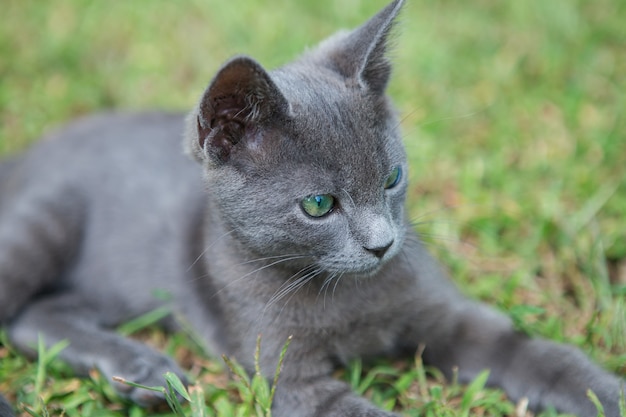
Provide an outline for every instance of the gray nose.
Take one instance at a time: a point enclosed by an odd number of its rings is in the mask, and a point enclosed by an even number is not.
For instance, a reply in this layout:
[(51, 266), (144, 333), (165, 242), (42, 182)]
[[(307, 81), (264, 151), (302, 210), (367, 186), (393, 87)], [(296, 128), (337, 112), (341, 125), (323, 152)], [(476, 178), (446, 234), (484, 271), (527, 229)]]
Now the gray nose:
[(389, 243), (383, 246), (377, 247), (372, 248), (364, 247), (365, 250), (371, 253), (380, 259), (384, 256), (387, 251), (392, 245), (394, 241), (392, 239)]

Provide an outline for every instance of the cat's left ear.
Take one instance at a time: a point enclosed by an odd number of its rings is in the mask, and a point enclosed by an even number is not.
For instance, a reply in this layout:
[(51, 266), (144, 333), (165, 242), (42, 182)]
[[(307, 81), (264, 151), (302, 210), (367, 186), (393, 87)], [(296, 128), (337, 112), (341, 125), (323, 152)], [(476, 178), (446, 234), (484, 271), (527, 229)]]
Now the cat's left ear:
[(289, 104), (264, 68), (252, 58), (241, 56), (232, 59), (221, 68), (203, 95), (197, 107), (187, 119), (186, 145), (187, 151), (201, 161), (205, 161), (212, 165), (217, 165), (228, 162), (236, 152), (253, 145), (257, 145), (263, 129), (285, 117), (288, 112)]
[(389, 44), (388, 38), (405, 0), (395, 0), (387, 6), (360, 27), (346, 34), (343, 33), (330, 38), (320, 46), (320, 52), (331, 66), (348, 80), (361, 88), (365, 88), (382, 95), (386, 87), (391, 73), (391, 66), (386, 54)]

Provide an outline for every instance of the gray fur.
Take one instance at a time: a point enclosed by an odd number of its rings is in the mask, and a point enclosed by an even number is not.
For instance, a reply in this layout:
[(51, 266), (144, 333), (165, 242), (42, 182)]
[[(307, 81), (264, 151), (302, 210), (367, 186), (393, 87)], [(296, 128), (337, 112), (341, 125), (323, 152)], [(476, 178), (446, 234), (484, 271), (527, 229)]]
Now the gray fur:
[(0, 417), (10, 417), (14, 415), (13, 412), (12, 408), (5, 398), (1, 396), (0, 397)]
[[(334, 367), (356, 357), (412, 353), (423, 343), (425, 360), (449, 375), (458, 366), (461, 381), (468, 381), (484, 368), (490, 368), (490, 384), (502, 386), (513, 401), (527, 396), (534, 410), (548, 406), (587, 417), (596, 413), (585, 393), (590, 387), (602, 401), (608, 416), (617, 416), (621, 380), (595, 366), (576, 349), (519, 335), (505, 316), (459, 295), (413, 233), (404, 216), (407, 164), (394, 110), (384, 92), (391, 69), (385, 57), (387, 38), (403, 1), (396, 0), (357, 30), (332, 37), (315, 50), (270, 73), (249, 57), (236, 57), (223, 66), (190, 115), (150, 114), (103, 114), (78, 121), (44, 140), (18, 159), (0, 164), (0, 320), (6, 322), (12, 344), (31, 356), (40, 331), (49, 345), (67, 338), (71, 343), (60, 356), (82, 375), (95, 366), (108, 378), (115, 375), (148, 385), (161, 385), (164, 371), (184, 372), (170, 359), (138, 342), (123, 338), (110, 330), (116, 325), (165, 304), (188, 321), (213, 352), (231, 354), (251, 370), (257, 334), (263, 334), (261, 368), (272, 376), (282, 344), (293, 334), (277, 393), (274, 416), (389, 416), (331, 377)], [(333, 194), (339, 205), (323, 218), (310, 218), (300, 207), (301, 198), (314, 194)], [(115, 386), (141, 405), (162, 400), (153, 393)], [(385, 179), (396, 165), (404, 172), (397, 186), (385, 190)], [(154, 296), (155, 289), (169, 292), (169, 301)], [(176, 321), (170, 318), (162, 324), (175, 329)]]

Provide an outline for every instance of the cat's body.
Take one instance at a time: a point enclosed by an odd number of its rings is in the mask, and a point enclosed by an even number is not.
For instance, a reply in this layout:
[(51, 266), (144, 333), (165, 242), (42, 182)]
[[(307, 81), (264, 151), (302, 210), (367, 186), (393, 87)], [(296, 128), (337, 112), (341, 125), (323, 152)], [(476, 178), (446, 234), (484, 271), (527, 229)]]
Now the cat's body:
[[(578, 350), (518, 335), (506, 317), (459, 295), (413, 234), (403, 212), (407, 167), (395, 114), (384, 94), (390, 68), (384, 56), (387, 34), (402, 3), (397, 0), (359, 29), (333, 37), (301, 59), (268, 74), (250, 58), (235, 58), (222, 68), (190, 117), (165, 114), (108, 114), (81, 120), (42, 142), (25, 155), (0, 164), (0, 320), (7, 322), (11, 340), (20, 350), (31, 352), (41, 331), (48, 345), (67, 338), (71, 344), (60, 355), (79, 373), (97, 366), (108, 378), (115, 375), (149, 385), (161, 384), (164, 371), (181, 372), (171, 359), (111, 332), (111, 327), (165, 304), (186, 319), (214, 353), (233, 355), (250, 370), (257, 336), (263, 334), (261, 366), (267, 376), (273, 373), (280, 349), (289, 336), (293, 336), (277, 391), (275, 416), (387, 416), (330, 376), (335, 366), (355, 357), (411, 353), (423, 344), (425, 359), (449, 374), (457, 366), (462, 380), (467, 380), (489, 367), (491, 383), (502, 386), (514, 400), (527, 396), (533, 409), (553, 405), (563, 411), (593, 416), (595, 408), (584, 393), (590, 388), (600, 397), (608, 415), (617, 416), (621, 380), (592, 365)], [(157, 399), (148, 391), (134, 390), (127, 393), (136, 401), (149, 403)], [(184, 132), (187, 149), (204, 167), (183, 154), (180, 143)], [(170, 294), (165, 300), (156, 292)]]

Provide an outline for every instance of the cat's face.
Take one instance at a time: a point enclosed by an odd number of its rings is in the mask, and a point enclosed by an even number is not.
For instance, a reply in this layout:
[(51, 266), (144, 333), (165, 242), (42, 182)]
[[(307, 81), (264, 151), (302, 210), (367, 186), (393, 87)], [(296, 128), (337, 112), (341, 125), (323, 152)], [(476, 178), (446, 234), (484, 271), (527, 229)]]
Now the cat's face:
[[(289, 103), (290, 117), (250, 134), (254, 137), (251, 145), (233, 155), (230, 163), (220, 167), (210, 176), (212, 191), (220, 207), (222, 217), (233, 230), (239, 241), (257, 257), (295, 258), (281, 263), (300, 267), (312, 264), (327, 272), (372, 274), (399, 251), (404, 235), (403, 209), (407, 175), (406, 160), (397, 128), (399, 124), (385, 98), (331, 84), (331, 80), (308, 79), (305, 73), (283, 71), (275, 76), (275, 80)], [(303, 84), (307, 84), (307, 94), (302, 93)]]
[(255, 60), (244, 57), (234, 58), (220, 70), (204, 94), (197, 108), (188, 118), (187, 149), (204, 164), (212, 196), (222, 219), (240, 244), (252, 257), (263, 258), (282, 266), (299, 269), (304, 273), (326, 272), (371, 275), (398, 252), (404, 238), (403, 209), (407, 175), (406, 159), (398, 131), (398, 122), (384, 92), (391, 69), (385, 55), (387, 36), (401, 3), (396, 1), (358, 29), (333, 36), (295, 62), (268, 74)]

